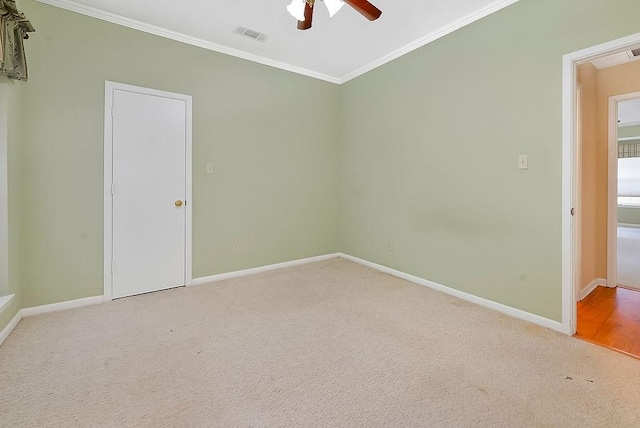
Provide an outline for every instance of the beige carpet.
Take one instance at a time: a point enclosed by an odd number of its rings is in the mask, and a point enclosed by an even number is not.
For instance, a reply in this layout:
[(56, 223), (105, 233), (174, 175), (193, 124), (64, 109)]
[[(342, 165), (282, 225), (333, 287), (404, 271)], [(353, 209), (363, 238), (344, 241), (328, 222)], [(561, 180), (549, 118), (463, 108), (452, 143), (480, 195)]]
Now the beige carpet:
[(120, 300), (113, 303), (24, 319), (0, 349), (0, 425), (5, 427), (38, 426), (66, 427), (71, 426), (317, 426), (434, 427), (495, 426), (513, 427), (534, 426), (565, 427), (640, 426), (640, 362), (629, 357), (520, 321), (340, 259), (333, 260), (204, 286), (167, 291)]

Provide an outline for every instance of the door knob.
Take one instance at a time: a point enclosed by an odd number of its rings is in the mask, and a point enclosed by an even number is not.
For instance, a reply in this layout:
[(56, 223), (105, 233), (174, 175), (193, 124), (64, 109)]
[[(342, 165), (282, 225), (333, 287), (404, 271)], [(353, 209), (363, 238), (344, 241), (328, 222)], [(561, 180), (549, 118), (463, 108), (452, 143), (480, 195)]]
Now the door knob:
[(183, 204), (184, 203), (180, 200), (176, 200), (175, 202), (175, 206), (177, 207), (181, 207)]

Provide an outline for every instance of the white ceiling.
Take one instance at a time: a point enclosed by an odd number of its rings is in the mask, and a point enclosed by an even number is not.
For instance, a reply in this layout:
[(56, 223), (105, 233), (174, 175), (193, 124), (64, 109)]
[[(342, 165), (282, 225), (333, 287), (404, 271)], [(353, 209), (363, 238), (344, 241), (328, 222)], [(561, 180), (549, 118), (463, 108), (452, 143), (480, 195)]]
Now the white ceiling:
[(634, 126), (640, 124), (640, 99), (630, 100), (631, 101), (620, 102), (618, 105), (618, 112), (619, 126)]
[[(344, 82), (517, 1), (516, 0), (372, 0), (373, 4), (384, 12), (379, 20), (370, 22), (347, 5), (330, 20), (324, 4), (317, 2), (314, 13), (313, 28), (307, 31), (296, 30), (296, 20), (289, 15), (286, 9), (291, 0), (46, 0), (38, 1), (167, 37), (336, 83)], [(269, 39), (264, 44), (232, 33), (238, 25), (269, 35)]]

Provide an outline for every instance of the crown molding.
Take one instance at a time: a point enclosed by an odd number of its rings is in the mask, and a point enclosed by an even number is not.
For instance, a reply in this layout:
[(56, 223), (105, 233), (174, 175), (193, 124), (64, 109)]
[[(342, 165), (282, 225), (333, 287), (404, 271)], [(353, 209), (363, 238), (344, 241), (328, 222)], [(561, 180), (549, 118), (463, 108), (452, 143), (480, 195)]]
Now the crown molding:
[(109, 12), (71, 0), (35, 0), (38, 2), (112, 23), (162, 37), (220, 53), (243, 59), (268, 66), (288, 71), (336, 84), (340, 84), (340, 79), (335, 77), (320, 73), (300, 67), (249, 53), (174, 31), (146, 23)]
[(137, 30), (220, 53), (314, 78), (336, 84), (342, 84), (398, 58), (436, 40), (519, 1), (520, 0), (497, 0), (482, 8), (448, 25), (426, 35), (342, 77), (335, 77), (307, 69), (228, 47), (212, 42), (115, 14), (71, 0), (35, 0), (38, 2)]
[(478, 10), (459, 19), (448, 25), (426, 35), (416, 40), (349, 74), (341, 78), (339, 84), (345, 83), (357, 77), (409, 53), (421, 47), (458, 30), (519, 1), (520, 0), (497, 0)]

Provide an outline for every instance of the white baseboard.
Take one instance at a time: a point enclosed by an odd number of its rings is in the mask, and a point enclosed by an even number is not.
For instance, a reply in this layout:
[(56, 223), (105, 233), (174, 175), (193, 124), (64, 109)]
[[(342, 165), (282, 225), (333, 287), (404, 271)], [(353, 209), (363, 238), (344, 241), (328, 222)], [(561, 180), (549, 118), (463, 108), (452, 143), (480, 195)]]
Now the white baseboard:
[(620, 227), (636, 228), (640, 228), (640, 224), (636, 224), (622, 223), (618, 223), (617, 226)]
[(1, 331), (0, 332), (0, 347), (3, 343), (19, 323), (21, 321), (22, 317), (22, 312), (23, 311), (19, 310), (18, 311), (14, 317), (5, 328)]
[[(0, 333), (0, 346), (18, 324), (22, 318), (48, 313), (65, 310), (100, 304), (104, 302), (104, 296), (96, 296), (35, 307), (21, 309), (11, 321)], [(306, 264), (339, 257), (339, 253), (330, 254), (291, 261), (249, 269), (206, 277), (193, 280), (192, 285), (200, 285), (233, 278), (241, 277), (274, 270)], [(11, 299), (7, 299), (6, 304)]]
[(207, 284), (229, 279), (242, 277), (275, 270), (311, 263), (330, 259), (340, 257), (340, 253), (329, 254), (302, 259), (259, 267), (215, 275), (193, 279), (192, 284), (194, 286)]
[[(198, 278), (193, 280), (193, 285), (202, 285), (229, 279), (252, 275), (265, 272), (341, 257), (346, 259), (414, 283), (425, 286), (430, 288), (475, 304), (554, 330), (566, 333), (561, 323), (464, 292), (412, 275), (399, 271), (349, 255), (340, 253), (326, 255), (307, 258), (238, 271)], [(0, 344), (5, 340), (22, 318), (41, 314), (99, 304), (104, 302), (103, 295), (23, 309), (19, 311), (14, 318), (0, 333)]]
[(26, 318), (32, 316), (59, 311), (78, 308), (92, 305), (96, 305), (104, 302), (104, 296), (96, 296), (92, 297), (84, 298), (68, 301), (46, 305), (22, 309), (22, 316)]
[(583, 300), (595, 290), (598, 286), (602, 286), (607, 287), (607, 282), (605, 279), (599, 278), (594, 279), (594, 280), (581, 290), (578, 298), (578, 302)]
[[(260, 273), (314, 262), (339, 257), (339, 253), (331, 254), (286, 262), (238, 271), (194, 279), (191, 285), (198, 285)], [(22, 309), (22, 317), (28, 317), (53, 312), (99, 304), (104, 302), (104, 296), (94, 296), (75, 300)]]
[(380, 271), (391, 275), (435, 290), (461, 299), (499, 312), (526, 321), (563, 333), (567, 334), (567, 330), (562, 323), (552, 320), (521, 310), (508, 306), (461, 291), (412, 275), (355, 257), (345, 254), (340, 254), (340, 257)]

